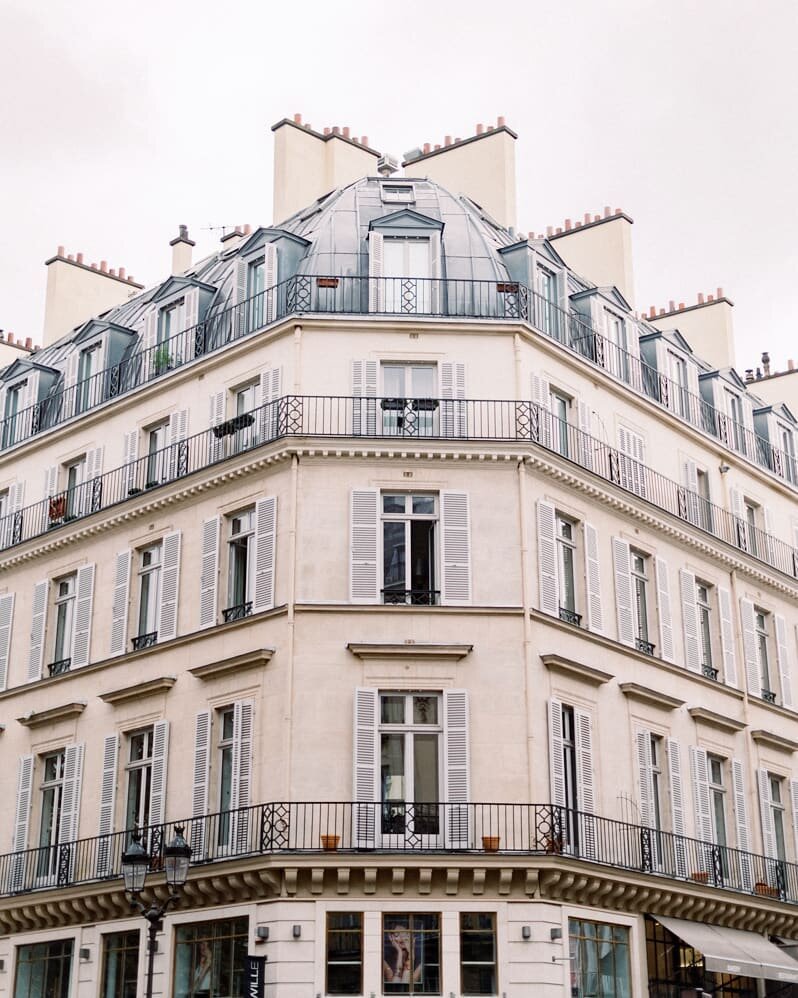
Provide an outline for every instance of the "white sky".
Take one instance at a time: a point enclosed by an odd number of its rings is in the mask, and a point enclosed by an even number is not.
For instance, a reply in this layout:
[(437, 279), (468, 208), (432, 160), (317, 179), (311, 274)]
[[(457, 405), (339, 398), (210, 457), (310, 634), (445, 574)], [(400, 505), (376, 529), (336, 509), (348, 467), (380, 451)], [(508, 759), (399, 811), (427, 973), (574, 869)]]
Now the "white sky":
[(111, 3), (106, 0), (0, 0), (0, 327), (41, 341), (46, 260), (61, 242), (69, 252), (84, 251), (87, 262), (104, 259), (149, 284), (167, 276), (170, 264), (169, 240), (185, 222), (201, 254), (215, 248), (220, 233), (203, 230), (207, 226), (272, 222), (272, 123), (297, 111), (316, 128), (349, 125), (379, 150), (399, 153), (448, 134), (465, 137), (500, 113), (517, 133), (519, 231), (541, 231), (605, 206), (621, 207), (635, 219), (633, 234), (638, 307), (684, 301), (722, 285), (734, 302), (738, 370), (757, 365), (762, 349), (770, 349), (775, 370), (798, 355), (798, 293), (797, 66), (798, 4), (793, 0), (505, 0), (503, 4), (440, 0), (367, 3), (345, 0), (274, 3), (252, 0)]

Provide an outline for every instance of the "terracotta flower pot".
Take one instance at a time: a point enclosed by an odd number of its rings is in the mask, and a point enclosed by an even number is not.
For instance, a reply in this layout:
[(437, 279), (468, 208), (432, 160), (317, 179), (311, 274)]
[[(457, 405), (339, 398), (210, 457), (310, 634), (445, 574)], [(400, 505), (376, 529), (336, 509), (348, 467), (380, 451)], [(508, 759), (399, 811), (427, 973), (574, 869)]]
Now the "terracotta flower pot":
[(320, 837), (323, 850), (328, 851), (333, 851), (337, 850), (340, 839), (340, 835), (326, 834), (322, 834)]
[(690, 874), (690, 878), (695, 881), (701, 883), (707, 883), (709, 879), (709, 875), (707, 871), (695, 871)]
[(498, 851), (500, 844), (500, 836), (482, 836), (483, 849), (487, 852), (494, 852)]

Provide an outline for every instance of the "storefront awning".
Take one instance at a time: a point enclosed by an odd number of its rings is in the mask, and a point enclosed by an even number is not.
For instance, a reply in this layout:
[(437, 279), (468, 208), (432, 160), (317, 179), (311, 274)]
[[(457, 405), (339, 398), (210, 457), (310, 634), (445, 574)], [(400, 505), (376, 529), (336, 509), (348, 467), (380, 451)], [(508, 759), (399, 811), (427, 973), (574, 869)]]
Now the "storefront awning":
[(707, 971), (785, 982), (798, 982), (798, 962), (769, 940), (756, 933), (674, 918), (654, 915), (656, 921), (703, 955)]

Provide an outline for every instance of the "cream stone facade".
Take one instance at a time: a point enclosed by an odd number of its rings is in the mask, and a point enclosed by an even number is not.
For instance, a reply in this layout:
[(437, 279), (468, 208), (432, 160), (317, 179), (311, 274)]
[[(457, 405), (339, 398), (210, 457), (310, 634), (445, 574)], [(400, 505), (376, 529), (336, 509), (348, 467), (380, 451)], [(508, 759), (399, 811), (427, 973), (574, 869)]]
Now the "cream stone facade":
[(689, 341), (708, 309), (692, 312), (694, 330), (638, 317), (587, 252), (580, 273), (566, 266), (556, 238), (518, 239), (467, 197), (409, 172), (405, 176), (359, 178), (290, 218), (227, 241), (220, 253), (192, 265), (187, 232), (180, 232), (176, 273), (4, 370), (0, 376), (0, 797), (0, 997), (125, 998), (144, 989), (145, 937), (122, 892), (121, 857), (137, 825), (153, 860), (146, 890), (164, 898), (162, 848), (182, 826), (194, 853), (181, 903), (166, 916), (155, 957), (155, 994), (207, 998), (243, 994), (247, 957), (265, 957), (266, 995), (537, 995), (788, 994), (798, 967), (784, 942), (798, 938), (798, 778), (795, 677), (798, 552), (794, 419), (787, 407), (764, 401), (727, 366), (711, 366)]

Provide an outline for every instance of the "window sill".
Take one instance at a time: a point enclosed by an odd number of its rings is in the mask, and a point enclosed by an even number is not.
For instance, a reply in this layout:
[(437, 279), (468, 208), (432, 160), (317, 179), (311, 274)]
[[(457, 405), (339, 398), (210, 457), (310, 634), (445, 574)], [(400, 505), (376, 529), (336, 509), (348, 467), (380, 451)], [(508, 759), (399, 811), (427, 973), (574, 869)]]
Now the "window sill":
[(78, 718), (86, 708), (86, 701), (78, 701), (47, 709), (39, 712), (32, 712), (25, 716), (17, 718), (18, 723), (29, 728), (35, 728), (43, 726), (48, 726), (57, 721)]
[(125, 703), (158, 693), (167, 693), (174, 685), (177, 677), (167, 676), (143, 682), (106, 693), (99, 694), (99, 698), (105, 702), (114, 705)]

